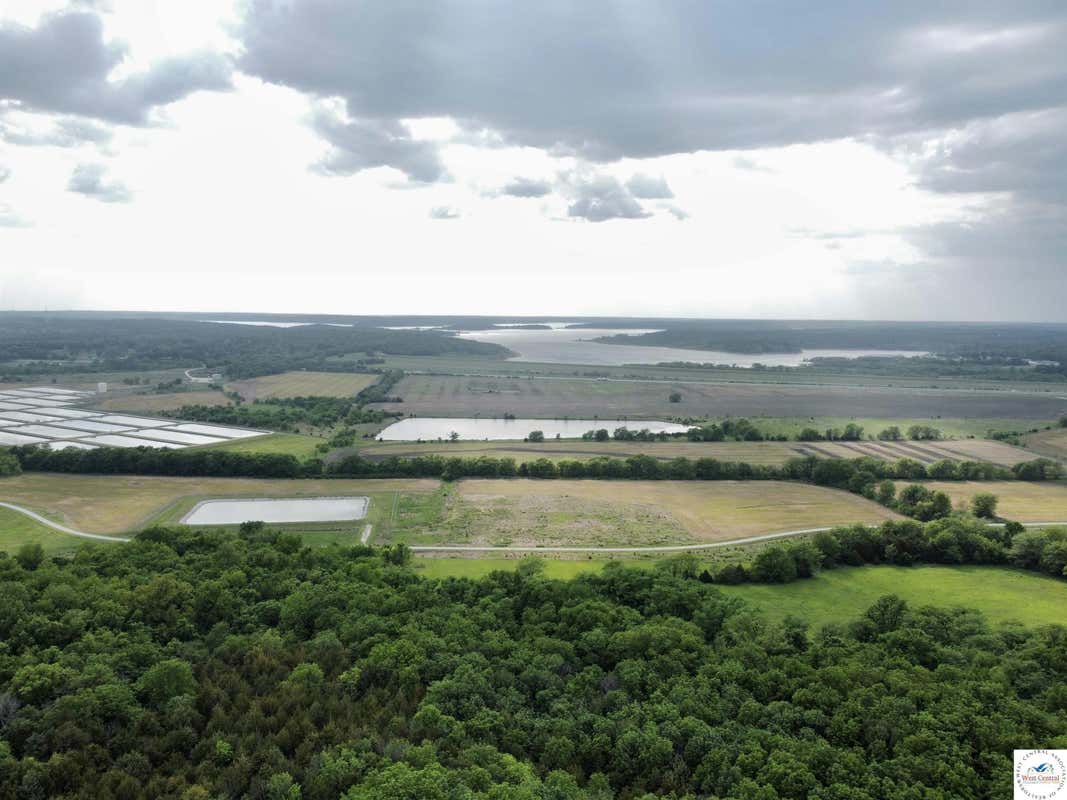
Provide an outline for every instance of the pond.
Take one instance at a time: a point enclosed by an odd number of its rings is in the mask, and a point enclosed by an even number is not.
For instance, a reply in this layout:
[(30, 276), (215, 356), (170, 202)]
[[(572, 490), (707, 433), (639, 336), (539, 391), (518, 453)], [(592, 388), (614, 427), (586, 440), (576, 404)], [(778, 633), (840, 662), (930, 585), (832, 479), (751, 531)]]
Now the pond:
[(654, 364), (668, 362), (686, 362), (750, 367), (757, 363), (769, 366), (799, 366), (809, 359), (820, 357), (854, 358), (868, 356), (913, 356), (926, 354), (918, 351), (855, 349), (813, 349), (792, 353), (771, 353), (749, 354), (684, 348), (600, 343), (590, 340), (600, 337), (618, 335), (637, 335), (653, 332), (658, 329), (566, 328), (555, 322), (548, 329), (520, 329), (498, 326), (494, 329), (462, 332), (459, 337), (505, 346), (517, 354), (510, 361), (605, 366), (618, 366), (626, 364)]
[(590, 430), (604, 428), (610, 432), (619, 427), (625, 427), (635, 431), (647, 429), (653, 432), (678, 433), (686, 432), (689, 426), (656, 420), (638, 419), (543, 419), (443, 418), (419, 417), (401, 420), (386, 428), (378, 435), (379, 439), (387, 441), (448, 440), (452, 432), (458, 433), (460, 441), (503, 440), (523, 440), (532, 431), (539, 430), (543, 432), (545, 439), (564, 438), (580, 438), (582, 434)]
[(367, 514), (368, 497), (310, 497), (306, 498), (273, 498), (227, 499), (201, 501), (180, 520), (185, 525), (231, 525), (251, 521), (261, 521), (269, 523), (284, 523), (359, 520)]

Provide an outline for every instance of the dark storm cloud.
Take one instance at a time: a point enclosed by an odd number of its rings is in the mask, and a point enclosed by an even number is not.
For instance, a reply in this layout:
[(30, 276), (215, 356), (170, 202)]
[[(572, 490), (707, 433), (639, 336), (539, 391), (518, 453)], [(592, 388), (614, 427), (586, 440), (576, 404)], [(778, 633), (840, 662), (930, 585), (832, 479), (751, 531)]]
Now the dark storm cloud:
[(240, 63), (245, 72), (316, 95), (343, 97), (353, 118), (453, 117), (471, 129), (489, 128), (516, 144), (564, 148), (592, 159), (653, 156), (701, 149), (750, 148), (959, 125), (972, 119), (1061, 103), (1067, 68), (1067, 48), (1062, 47), (1067, 6), (1057, 0), (976, 0), (968, 3), (908, 0), (893, 3), (705, 2), (693, 0), (646, 4), (601, 0), (508, 4), (453, 0), (430, 4), (415, 0), (363, 5), (342, 0), (259, 0), (250, 4), (239, 31), (246, 49)]
[(568, 207), (568, 217), (579, 218), (592, 222), (601, 222), (613, 219), (639, 219), (651, 216), (632, 195), (629, 190), (612, 177), (603, 175), (589, 177), (569, 175), (561, 177), (561, 182), (572, 199)]
[(414, 139), (408, 129), (399, 120), (377, 119), (363, 119), (343, 120), (327, 109), (318, 108), (312, 116), (312, 128), (331, 145), (331, 151), (314, 167), (320, 172), (331, 175), (351, 175), (366, 169), (387, 166), (400, 170), (413, 182), (430, 183), (446, 178), (447, 174), (433, 143)]
[(197, 90), (223, 90), (229, 88), (231, 68), (227, 60), (216, 53), (200, 52), (161, 61), (145, 71), (112, 81), (108, 77), (126, 56), (124, 45), (104, 41), (102, 22), (98, 15), (89, 11), (69, 11), (44, 17), (38, 28), (0, 22), (0, 99), (15, 102), (20, 108), (88, 117), (112, 123), (145, 125), (152, 109), (183, 98)]
[(550, 183), (542, 180), (517, 177), (501, 188), (500, 192), (505, 195), (523, 198), (538, 198), (543, 197), (551, 193), (552, 188)]
[(634, 197), (642, 199), (671, 199), (675, 196), (663, 176), (655, 177), (639, 173), (631, 177), (626, 186)]
[(74, 170), (68, 182), (68, 190), (91, 198), (110, 203), (126, 203), (132, 199), (132, 192), (120, 181), (108, 178), (106, 167), (101, 164), (80, 164)]

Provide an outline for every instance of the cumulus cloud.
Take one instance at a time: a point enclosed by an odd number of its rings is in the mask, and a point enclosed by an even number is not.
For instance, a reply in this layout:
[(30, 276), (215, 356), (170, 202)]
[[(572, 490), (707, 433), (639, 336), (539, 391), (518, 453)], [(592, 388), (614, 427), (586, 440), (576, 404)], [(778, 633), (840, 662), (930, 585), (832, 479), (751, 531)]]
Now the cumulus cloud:
[(429, 215), (431, 219), (446, 220), (456, 219), (461, 216), (461, 212), (457, 209), (447, 206), (438, 206), (431, 209)]
[(50, 127), (44, 130), (33, 130), (22, 127), (9, 120), (0, 119), (0, 138), (9, 143), (24, 146), (50, 146), (70, 148), (86, 144), (104, 145), (112, 140), (112, 131), (106, 126), (79, 117), (63, 117), (51, 123)]
[(0, 202), (0, 228), (17, 228), (30, 227), (31, 223), (27, 220), (15, 212), (10, 205)]
[(314, 167), (321, 173), (331, 175), (352, 175), (367, 169), (386, 166), (402, 171), (413, 182), (430, 183), (442, 180), (448, 176), (434, 143), (413, 138), (409, 129), (400, 120), (376, 119), (343, 119), (327, 108), (319, 107), (312, 115), (312, 128), (331, 145), (330, 152)]
[(0, 165), (0, 183), (4, 182), (9, 178), (11, 174), (11, 169), (3, 165)]
[(93, 163), (76, 166), (68, 182), (68, 190), (103, 202), (114, 203), (126, 203), (132, 199), (132, 194), (126, 185), (120, 181), (107, 178), (107, 168), (102, 164)]
[(226, 58), (216, 53), (204, 51), (164, 60), (143, 71), (113, 81), (110, 74), (124, 61), (127, 51), (123, 44), (105, 41), (100, 17), (91, 11), (71, 10), (46, 16), (36, 28), (10, 23), (0, 24), (0, 99), (13, 101), (18, 108), (88, 117), (112, 123), (146, 125), (154, 108), (171, 103), (199, 90), (225, 90), (231, 87), (231, 66)]
[(632, 195), (637, 198), (644, 199), (671, 199), (675, 196), (663, 176), (656, 177), (638, 173), (630, 178), (626, 185)]
[(662, 207), (678, 220), (681, 221), (688, 219), (690, 215), (687, 211), (673, 204), (664, 204)]
[(543, 197), (551, 193), (552, 187), (548, 181), (521, 177), (516, 177), (510, 182), (502, 187), (501, 193), (505, 195), (523, 198), (538, 198)]
[(639, 219), (651, 216), (650, 212), (646, 211), (625, 186), (613, 177), (605, 175), (586, 175), (571, 174), (561, 176), (561, 184), (571, 199), (568, 209), (568, 217), (579, 218), (592, 222), (601, 222), (613, 219)]

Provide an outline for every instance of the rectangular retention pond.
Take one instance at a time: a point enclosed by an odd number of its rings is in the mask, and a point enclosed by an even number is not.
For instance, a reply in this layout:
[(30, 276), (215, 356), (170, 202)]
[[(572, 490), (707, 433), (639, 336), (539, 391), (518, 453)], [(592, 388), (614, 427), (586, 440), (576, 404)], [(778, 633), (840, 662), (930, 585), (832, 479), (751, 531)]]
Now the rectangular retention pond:
[(321, 522), (356, 520), (362, 519), (367, 513), (368, 497), (311, 497), (307, 498), (271, 498), (202, 500), (180, 520), (185, 525), (233, 525), (251, 521), (274, 523)]
[(632, 431), (647, 429), (653, 433), (684, 433), (689, 426), (656, 420), (638, 419), (570, 419), (564, 420), (534, 419), (453, 418), (413, 417), (394, 423), (377, 435), (379, 439), (385, 441), (419, 441), (448, 440), (454, 432), (460, 440), (523, 440), (533, 431), (541, 431), (546, 439), (559, 438), (580, 438), (586, 431), (604, 428), (610, 432), (619, 427), (625, 427)]

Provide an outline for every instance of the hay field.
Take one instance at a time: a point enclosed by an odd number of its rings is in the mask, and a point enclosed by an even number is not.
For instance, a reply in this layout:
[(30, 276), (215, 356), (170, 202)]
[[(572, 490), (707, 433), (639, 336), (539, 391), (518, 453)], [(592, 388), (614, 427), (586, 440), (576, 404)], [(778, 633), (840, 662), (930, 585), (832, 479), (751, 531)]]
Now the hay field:
[(695, 459), (704, 457), (755, 464), (781, 465), (791, 458), (804, 455), (792, 442), (696, 442), (680, 441), (658, 442), (623, 442), (619, 441), (597, 442), (570, 440), (549, 440), (541, 443), (460, 441), (452, 443), (432, 442), (421, 443), (399, 442), (375, 442), (359, 446), (359, 455), (376, 460), (389, 456), (413, 456), (433, 454), (444, 456), (513, 458), (518, 462), (547, 458), (554, 461), (566, 459), (586, 459), (602, 456), (623, 458), (634, 455), (648, 455), (663, 461), (682, 456)]
[[(754, 417), (847, 417), (907, 420), (933, 420), (940, 417), (987, 419), (1052, 420), (1067, 410), (1067, 402), (1051, 393), (984, 390), (949, 390), (893, 387), (720, 383), (658, 381), (419, 375), (408, 375), (394, 389), (405, 402), (388, 405), (388, 410), (428, 416), (502, 415), (506, 412), (522, 417), (703, 417), (743, 416)], [(675, 391), (681, 393), (681, 402), (671, 403), (668, 396)]]
[(198, 391), (136, 395), (109, 398), (93, 405), (93, 407), (109, 411), (134, 412), (150, 414), (177, 409), (185, 405), (226, 406), (231, 402), (221, 391)]
[(155, 520), (173, 524), (197, 500), (213, 497), (276, 497), (407, 494), (432, 494), (438, 487), (438, 481), (425, 479), (369, 480), (301, 480), (230, 478), (189, 478), (179, 477), (70, 475), (50, 473), (29, 473), (0, 480), (0, 499), (28, 508), (56, 521), (86, 532), (110, 534), (135, 531)]
[[(997, 515), (1003, 518), (1023, 522), (1067, 522), (1067, 484), (1060, 482), (995, 481), (983, 482), (942, 481), (920, 481), (923, 485), (933, 490), (945, 492), (952, 500), (954, 508), (968, 508), (971, 498), (978, 493), (992, 493), (998, 497)], [(897, 481), (898, 490), (912, 482)]]
[(1025, 437), (1023, 441), (1028, 449), (1034, 451), (1035, 457), (1043, 456), (1061, 460), (1067, 460), (1067, 428), (1055, 428), (1048, 431), (1044, 431)]
[(294, 371), (235, 382), (226, 386), (228, 391), (237, 391), (246, 401), (307, 396), (353, 397), (361, 391), (377, 382), (380, 376), (373, 374), (339, 373), (327, 372)]
[(460, 543), (464, 544), (534, 546), (561, 545), (592, 546), (641, 546), (725, 541), (751, 535), (854, 522), (875, 522), (898, 517), (893, 512), (861, 497), (845, 492), (802, 484), (779, 482), (592, 481), (570, 480), (541, 481), (516, 479), (512, 480), (464, 480), (446, 490), (442, 524), (409, 541), (422, 544)]

